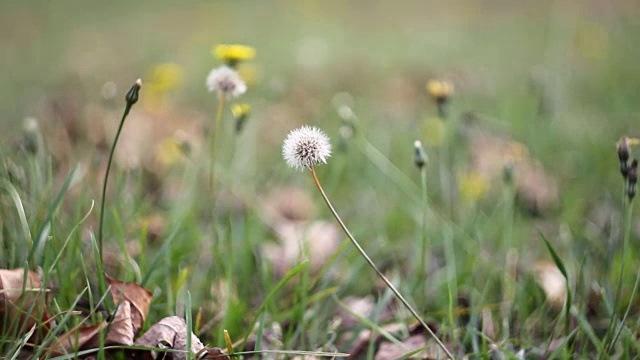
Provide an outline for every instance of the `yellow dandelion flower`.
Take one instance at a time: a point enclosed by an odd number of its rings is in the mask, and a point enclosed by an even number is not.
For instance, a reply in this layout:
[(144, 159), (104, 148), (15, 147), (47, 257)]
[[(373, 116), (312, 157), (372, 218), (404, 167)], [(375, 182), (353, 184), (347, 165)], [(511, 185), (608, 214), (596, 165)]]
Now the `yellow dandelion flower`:
[(515, 141), (510, 144), (509, 149), (507, 155), (507, 161), (514, 163), (518, 163), (529, 158), (529, 151), (527, 147), (523, 144)]
[(254, 58), (256, 54), (256, 50), (253, 48), (245, 45), (233, 44), (222, 44), (215, 46), (212, 52), (214, 56), (220, 59), (226, 64), (230, 66), (234, 66), (240, 62), (248, 60)]
[(476, 172), (468, 172), (463, 174), (458, 177), (458, 182), (459, 192), (463, 200), (468, 203), (471, 203), (476, 201), (483, 197), (489, 190), (489, 183), (486, 178), (482, 176)]
[(423, 127), (423, 142), (428, 146), (434, 147), (438, 147), (442, 145), (444, 141), (446, 131), (444, 121), (439, 117), (433, 117), (425, 120)]
[(251, 113), (251, 105), (244, 103), (240, 104), (235, 104), (231, 106), (231, 110), (235, 120), (235, 127), (236, 133), (240, 133), (243, 129), (246, 122)]
[(251, 112), (251, 107), (249, 104), (243, 103), (241, 104), (234, 104), (231, 106), (231, 110), (234, 117), (234, 118), (238, 119), (239, 118), (248, 116)]
[(156, 149), (156, 158), (159, 163), (164, 167), (169, 167), (182, 161), (186, 158), (188, 145), (180, 141), (174, 137), (168, 137), (159, 143)]
[(167, 107), (166, 94), (170, 91), (180, 87), (183, 83), (184, 79), (184, 71), (181, 66), (173, 63), (163, 63), (156, 66), (149, 71), (145, 85), (145, 96), (142, 97), (143, 104), (146, 110), (151, 111), (162, 111)]
[(428, 81), (426, 88), (429, 95), (437, 101), (446, 101), (454, 92), (454, 87), (452, 82), (445, 80), (441, 80), (433, 79)]
[(631, 146), (636, 146), (640, 145), (640, 139), (636, 138), (627, 138), (628, 145)]
[(146, 87), (151, 87), (156, 91), (163, 93), (174, 89), (182, 85), (184, 77), (184, 73), (183, 69), (180, 65), (173, 63), (164, 63), (156, 66), (152, 69), (148, 77), (149, 81)]

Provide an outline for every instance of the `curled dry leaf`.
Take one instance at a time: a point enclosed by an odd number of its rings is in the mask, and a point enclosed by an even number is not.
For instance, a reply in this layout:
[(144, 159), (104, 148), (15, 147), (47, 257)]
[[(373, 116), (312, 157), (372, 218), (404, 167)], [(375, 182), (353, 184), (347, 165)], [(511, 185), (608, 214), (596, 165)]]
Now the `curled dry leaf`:
[(88, 343), (95, 339), (102, 329), (106, 328), (106, 322), (102, 322), (104, 323), (93, 325), (80, 327), (69, 331), (59, 336), (53, 346), (49, 349), (49, 353), (54, 356), (73, 353), (77, 350), (80, 350), (86, 348)]
[(125, 300), (119, 304), (115, 315), (112, 321), (107, 334), (107, 339), (106, 343), (110, 344), (127, 345), (133, 345), (133, 341), (134, 337), (137, 332), (134, 327), (132, 316), (132, 306), (130, 302)]
[[(187, 342), (187, 327), (184, 319), (176, 316), (171, 316), (163, 319), (154, 325), (141, 337), (135, 343), (136, 346), (140, 346), (169, 349), (186, 351)], [(207, 355), (202, 351), (204, 346), (197, 336), (191, 333), (191, 352), (194, 354)], [(172, 360), (187, 360), (187, 352), (171, 352)], [(150, 351), (141, 352), (141, 360), (154, 359)]]
[[(45, 296), (44, 289), (40, 278), (35, 272), (31, 271), (26, 272), (21, 268), (16, 269), (0, 269), (0, 318), (7, 316), (13, 317), (17, 314), (21, 314), (21, 323), (27, 322), (25, 329), (29, 329), (36, 325), (44, 322), (48, 317), (46, 313)], [(45, 322), (44, 326), (48, 327)]]
[(54, 346), (50, 349), (50, 353), (54, 355), (61, 355), (67, 353), (72, 353), (79, 350), (91, 349), (100, 346), (99, 334), (108, 331), (105, 343), (107, 345), (133, 345), (134, 333), (131, 316), (131, 304), (126, 300), (120, 303), (111, 323), (105, 321), (100, 324), (80, 327), (69, 331), (60, 336)]
[(134, 334), (137, 334), (142, 327), (148, 313), (149, 307), (152, 297), (152, 293), (140, 285), (133, 283), (127, 283), (111, 278), (105, 274), (105, 278), (107, 282), (111, 287), (111, 293), (115, 303), (118, 304), (123, 301), (128, 301), (131, 306), (131, 321), (133, 326)]

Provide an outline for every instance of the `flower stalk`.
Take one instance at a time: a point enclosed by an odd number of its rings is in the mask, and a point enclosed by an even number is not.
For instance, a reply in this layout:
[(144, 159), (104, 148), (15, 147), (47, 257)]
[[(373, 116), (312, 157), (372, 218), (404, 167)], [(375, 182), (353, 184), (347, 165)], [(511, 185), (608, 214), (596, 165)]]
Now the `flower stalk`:
[(351, 233), (333, 206), (325, 192), (316, 174), (315, 168), (312, 164), (309, 168), (310, 168), (313, 179), (323, 199), (333, 215), (349, 239), (369, 265), (393, 293), (396, 297), (416, 319), (436, 342), (449, 359), (454, 359), (453, 356), (442, 342), (421, 317), (405, 299), (395, 287), (379, 269)]
[(113, 143), (110, 152), (104, 177), (103, 184), (100, 213), (99, 226), (98, 240), (100, 263), (102, 263), (103, 257), (103, 239), (104, 217), (105, 204), (107, 187), (110, 171), (116, 146), (118, 141), (125, 121), (132, 107), (138, 100), (140, 91), (142, 84), (141, 79), (138, 79), (127, 93), (125, 97), (126, 103), (125, 109), (123, 114)]
[(219, 96), (215, 119), (214, 122), (214, 127), (211, 140), (210, 159), (210, 189), (215, 202), (215, 170), (217, 154), (217, 145), (219, 137), (220, 127), (223, 111), (225, 103), (225, 96)]
[[(369, 265), (393, 293), (419, 322), (429, 334), (437, 343), (449, 359), (453, 359), (452, 355), (445, 346), (420, 316), (386, 277), (378, 268), (351, 233), (338, 214), (325, 192), (317, 176), (315, 169), (315, 165), (320, 164), (324, 164), (331, 155), (331, 145), (327, 136), (319, 129), (315, 127), (305, 126), (290, 132), (284, 142), (282, 150), (283, 156), (285, 160), (290, 167), (303, 170), (309, 169), (316, 185), (329, 209), (349, 239)], [(426, 159), (420, 159), (420, 162), (426, 162)]]

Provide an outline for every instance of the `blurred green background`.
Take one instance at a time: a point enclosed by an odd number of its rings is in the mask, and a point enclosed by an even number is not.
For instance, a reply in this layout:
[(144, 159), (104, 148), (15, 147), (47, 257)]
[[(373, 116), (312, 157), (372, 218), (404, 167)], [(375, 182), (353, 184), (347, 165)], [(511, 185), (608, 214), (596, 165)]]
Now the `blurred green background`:
[[(313, 124), (326, 130), (336, 146), (334, 157), (318, 171), (338, 208), (376, 258), (392, 268), (412, 256), (420, 198), (420, 177), (412, 162), (412, 141), (429, 137), (433, 129), (425, 125), (437, 112), (424, 87), (429, 79), (449, 79), (456, 87), (449, 105), (451, 119), (481, 119), (478, 125), (484, 132), (522, 144), (558, 188), (551, 205), (531, 216), (531, 203), (515, 216), (512, 246), (524, 259), (524, 268), (549, 254), (537, 234), (545, 231), (574, 271), (580, 268), (584, 254), (598, 253), (586, 265), (594, 280), (608, 277), (599, 266), (607, 251), (607, 234), (591, 230), (594, 222), (600, 231), (607, 225), (592, 219), (604, 208), (604, 218), (619, 216), (622, 194), (614, 143), (623, 135), (638, 136), (640, 80), (640, 3), (634, 0), (548, 1), (363, 1), (116, 1), (104, 2), (68, 1), (5, 1), (0, 4), (0, 120), (4, 146), (12, 145), (22, 132), (25, 117), (67, 126), (68, 117), (81, 126), (73, 147), (102, 147), (83, 140), (95, 125), (94, 113), (120, 114), (124, 94), (138, 76), (146, 84), (157, 64), (174, 63), (181, 69), (179, 85), (149, 103), (152, 93), (143, 85), (140, 103), (133, 112), (180, 127), (185, 119), (199, 118), (209, 130), (217, 99), (205, 90), (205, 77), (219, 62), (210, 52), (217, 43), (239, 43), (254, 47), (258, 52), (249, 69), (250, 90), (242, 99), (254, 108), (244, 134), (223, 141), (222, 162), (227, 171), (223, 186), (258, 198), (287, 183), (312, 189), (308, 177), (286, 168), (280, 154), (281, 143), (289, 130), (302, 124)], [(425, 307), (442, 311), (447, 307), (446, 281), (457, 275), (458, 286), (489, 304), (501, 297), (489, 295), (492, 281), (500, 284), (505, 258), (511, 248), (500, 248), (505, 226), (501, 213), (503, 185), (494, 179), (474, 205), (460, 204), (445, 221), (430, 219), (429, 231), (438, 260), (448, 251), (440, 238), (447, 227), (453, 232), (457, 265), (437, 263), (430, 289), (437, 289), (434, 301)], [(231, 274), (228, 268), (205, 259), (211, 230), (207, 227), (206, 200), (200, 197), (196, 183), (189, 183), (182, 202), (174, 196), (158, 204), (144, 198), (149, 189), (134, 187), (132, 199), (113, 200), (123, 219), (136, 219), (160, 210), (173, 222), (187, 226), (166, 274), (182, 286), (186, 280), (194, 295), (194, 308), (207, 301), (212, 274)], [(259, 220), (261, 211), (244, 202), (246, 219), (229, 221), (228, 237), (245, 239), (249, 252), (236, 251), (232, 257), (241, 298), (250, 298), (258, 281), (261, 296), (271, 289), (265, 274), (252, 278), (263, 266), (252, 248), (271, 235)], [(348, 146), (362, 151), (338, 150), (343, 104), (357, 114), (357, 130), (385, 159), (380, 164), (362, 143)], [(461, 180), (470, 165), (468, 122), (456, 120), (465, 136), (448, 137), (452, 158), (450, 178)], [(443, 198), (438, 166), (442, 163), (438, 146), (428, 146), (430, 195), (434, 211), (445, 214), (449, 206)], [(371, 292), (371, 280), (354, 269), (342, 275), (346, 294)], [(238, 302), (235, 315), (223, 325), (240, 328), (247, 308), (255, 307), (255, 299)], [(80, 161), (86, 153), (72, 150), (57, 160)], [(111, 220), (124, 238), (137, 235), (115, 220)], [(66, 140), (53, 131), (43, 134), (46, 143)], [(174, 303), (156, 303), (158, 317)], [(188, 281), (180, 276), (181, 268), (197, 273)], [(78, 198), (93, 199), (99, 194), (93, 189)], [(77, 208), (68, 217), (77, 221), (81, 212)], [(162, 280), (151, 282), (169, 293)], [(135, 176), (118, 178), (138, 184)], [(219, 249), (223, 256), (237, 245)], [(231, 200), (226, 210), (236, 211)], [(323, 208), (314, 212), (329, 217)], [(120, 195), (132, 189), (121, 186)], [(348, 247), (349, 259), (357, 255)]]

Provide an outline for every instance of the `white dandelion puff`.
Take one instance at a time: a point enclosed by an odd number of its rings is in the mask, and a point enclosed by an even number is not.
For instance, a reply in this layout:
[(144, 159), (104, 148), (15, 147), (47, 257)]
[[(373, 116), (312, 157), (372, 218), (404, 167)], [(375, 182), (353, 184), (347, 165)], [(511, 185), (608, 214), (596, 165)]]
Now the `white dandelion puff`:
[(239, 73), (228, 66), (224, 65), (212, 70), (207, 77), (206, 82), (206, 86), (210, 92), (217, 92), (219, 96), (223, 96), (228, 99), (232, 97), (236, 97), (246, 92), (247, 88), (246, 84), (240, 77)]
[(326, 164), (327, 160), (331, 154), (331, 146), (328, 137), (318, 128), (310, 126), (302, 126), (302, 127), (291, 131), (285, 140), (283, 146), (283, 156), (286, 162), (290, 167), (303, 170), (306, 167), (310, 168), (314, 165), (322, 163)]

